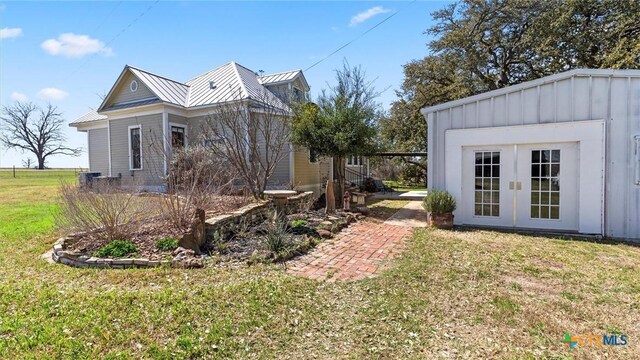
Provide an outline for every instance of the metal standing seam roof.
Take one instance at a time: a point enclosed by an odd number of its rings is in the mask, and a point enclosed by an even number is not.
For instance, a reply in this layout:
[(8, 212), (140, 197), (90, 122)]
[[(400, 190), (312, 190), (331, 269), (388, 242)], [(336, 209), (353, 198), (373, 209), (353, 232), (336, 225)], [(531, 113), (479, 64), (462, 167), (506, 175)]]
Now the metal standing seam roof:
[(161, 101), (186, 107), (187, 105), (187, 95), (189, 91), (189, 86), (179, 82), (160, 76), (148, 72), (134, 67), (129, 66), (130, 71), (137, 77), (155, 94), (159, 97)]
[[(250, 99), (267, 101), (269, 104), (286, 109), (289, 109), (279, 98), (258, 81), (258, 76), (251, 70), (234, 62), (230, 62), (186, 82), (190, 89), (188, 107), (194, 107), (234, 101)], [(215, 86), (214, 90), (209, 87), (212, 81)]]
[(85, 123), (107, 119), (107, 117), (108, 116), (99, 114), (96, 110), (91, 110), (74, 121), (69, 124), (70, 126), (78, 124)]
[(259, 77), (259, 82), (264, 85), (285, 82), (293, 80), (302, 70), (292, 70), (294, 71), (289, 71), (271, 74), (265, 75)]
[[(188, 108), (211, 105), (234, 101), (251, 99), (264, 102), (275, 107), (288, 111), (289, 107), (264, 85), (280, 83), (290, 81), (301, 75), (301, 70), (297, 70), (267, 75), (261, 77), (251, 70), (233, 61), (206, 72), (184, 83), (173, 80), (127, 65), (124, 69), (130, 71), (156, 95), (159, 99), (146, 99), (139, 102), (112, 105), (107, 110), (133, 107), (158, 102), (163, 102), (177, 105)], [(91, 111), (69, 124), (74, 125), (105, 119), (108, 117)], [(211, 82), (215, 83), (215, 88), (211, 89)]]

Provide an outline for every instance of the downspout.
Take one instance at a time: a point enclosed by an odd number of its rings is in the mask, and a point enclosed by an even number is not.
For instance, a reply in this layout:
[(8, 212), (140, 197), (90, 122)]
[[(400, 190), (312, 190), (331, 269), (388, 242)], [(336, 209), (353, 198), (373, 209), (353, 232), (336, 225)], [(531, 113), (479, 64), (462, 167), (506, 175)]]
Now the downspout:
[(169, 149), (168, 126), (169, 121), (168, 120), (168, 113), (166, 109), (167, 108), (163, 108), (162, 116), (163, 128), (163, 150), (164, 154), (163, 158), (164, 162), (164, 166), (163, 167), (164, 171), (163, 175), (166, 176), (168, 173), (168, 163), (169, 159), (168, 157)]
[(294, 154), (295, 156), (294, 149), (294, 145), (291, 143), (289, 143), (289, 171), (291, 188), (292, 190), (295, 186), (295, 173)]

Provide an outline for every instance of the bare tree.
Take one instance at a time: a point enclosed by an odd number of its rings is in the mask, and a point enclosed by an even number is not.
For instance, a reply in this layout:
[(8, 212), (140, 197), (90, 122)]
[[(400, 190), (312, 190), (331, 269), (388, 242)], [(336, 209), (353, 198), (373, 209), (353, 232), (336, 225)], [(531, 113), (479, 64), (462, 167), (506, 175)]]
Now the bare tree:
[(44, 109), (30, 102), (24, 103), (19, 101), (10, 106), (4, 106), (0, 118), (0, 128), (2, 132), (0, 136), (0, 144), (7, 148), (14, 148), (33, 153), (36, 157), (38, 169), (44, 169), (47, 158), (52, 155), (60, 155), (79, 156), (82, 148), (72, 148), (65, 146), (66, 139), (61, 131), (64, 121), (56, 107), (50, 104)]
[(242, 89), (229, 89), (234, 93), (237, 100), (222, 106), (209, 115), (202, 126), (203, 143), (212, 153), (216, 157), (233, 167), (256, 199), (262, 198), (265, 189), (279, 162), (283, 160), (289, 150), (290, 138), (290, 108), (286, 103), (267, 90), (254, 94), (248, 99), (241, 99)]

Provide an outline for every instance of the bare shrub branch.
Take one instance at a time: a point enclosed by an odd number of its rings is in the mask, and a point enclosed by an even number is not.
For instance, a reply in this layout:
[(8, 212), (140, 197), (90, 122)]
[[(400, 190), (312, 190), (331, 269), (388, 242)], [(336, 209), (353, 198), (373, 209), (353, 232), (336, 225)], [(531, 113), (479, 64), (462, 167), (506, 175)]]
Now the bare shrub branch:
[(208, 116), (202, 127), (203, 144), (208, 148), (215, 157), (223, 160), (235, 169), (240, 177), (256, 199), (261, 199), (269, 181), (275, 170), (278, 163), (284, 159), (289, 150), (290, 136), (289, 118), (290, 114), (289, 106), (268, 90), (264, 90), (258, 94), (254, 94), (249, 100), (242, 100), (242, 89), (229, 89), (234, 92), (237, 100), (216, 110)]
[(61, 207), (56, 217), (57, 224), (71, 232), (93, 232), (99, 237), (109, 240), (123, 240), (130, 239), (136, 222), (158, 214), (149, 211), (149, 207), (142, 197), (141, 199), (133, 193), (124, 191), (115, 185), (108, 183), (96, 183), (90, 190), (80, 188), (74, 184), (62, 183), (60, 190)]
[(232, 186), (237, 177), (233, 168), (228, 166), (221, 160), (212, 155), (208, 150), (201, 146), (192, 146), (174, 150), (167, 180), (168, 194), (162, 197), (161, 204), (163, 214), (168, 218), (176, 229), (180, 231), (188, 231), (196, 209), (207, 209), (211, 207), (213, 201), (224, 201), (229, 198), (221, 197), (231, 192)]

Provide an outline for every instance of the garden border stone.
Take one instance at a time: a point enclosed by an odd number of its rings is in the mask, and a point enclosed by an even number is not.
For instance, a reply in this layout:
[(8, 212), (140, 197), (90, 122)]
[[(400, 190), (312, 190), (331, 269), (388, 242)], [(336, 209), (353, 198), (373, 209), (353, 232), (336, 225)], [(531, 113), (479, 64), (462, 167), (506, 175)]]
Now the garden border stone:
[(170, 265), (172, 260), (152, 260), (141, 258), (127, 258), (117, 259), (101, 258), (73, 253), (65, 249), (84, 234), (76, 233), (59, 238), (54, 245), (51, 256), (54, 262), (63, 264), (74, 267), (83, 268), (112, 268), (116, 269), (135, 268), (144, 268), (157, 267), (166, 264)]

